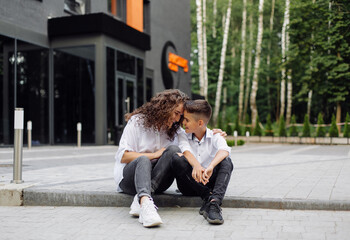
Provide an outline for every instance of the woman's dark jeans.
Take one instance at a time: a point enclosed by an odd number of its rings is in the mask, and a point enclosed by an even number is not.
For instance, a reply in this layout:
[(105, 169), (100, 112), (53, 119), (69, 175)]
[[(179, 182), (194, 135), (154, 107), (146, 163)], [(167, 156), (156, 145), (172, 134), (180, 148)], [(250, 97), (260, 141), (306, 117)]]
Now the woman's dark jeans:
[(139, 198), (143, 196), (147, 196), (151, 197), (152, 194), (164, 192), (166, 190), (170, 187), (174, 180), (174, 176), (171, 170), (171, 166), (172, 156), (177, 153), (181, 151), (178, 146), (171, 145), (165, 150), (160, 158), (151, 161), (150, 159), (144, 156), (139, 157), (126, 165), (123, 171), (123, 178), (119, 185), (123, 192), (133, 195), (137, 193)]

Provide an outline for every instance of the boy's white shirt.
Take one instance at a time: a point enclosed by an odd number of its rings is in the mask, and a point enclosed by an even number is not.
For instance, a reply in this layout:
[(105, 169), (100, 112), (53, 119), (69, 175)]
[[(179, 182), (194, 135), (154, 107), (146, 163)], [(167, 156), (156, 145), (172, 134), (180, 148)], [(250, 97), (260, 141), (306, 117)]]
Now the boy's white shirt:
[(135, 115), (130, 118), (123, 131), (120, 141), (118, 150), (115, 156), (114, 178), (117, 185), (117, 191), (120, 192), (122, 191), (119, 186), (120, 183), (123, 178), (123, 170), (126, 165), (125, 163), (120, 163), (125, 151), (128, 151), (142, 153), (152, 153), (162, 148), (166, 148), (171, 145), (178, 145), (178, 139), (176, 135), (174, 141), (170, 141), (166, 132), (162, 132), (156, 131), (152, 129), (145, 129), (142, 120), (139, 115)]
[(226, 140), (219, 134), (213, 134), (212, 129), (211, 131), (208, 127), (204, 136), (200, 142), (193, 133), (187, 133), (184, 131), (179, 132), (179, 146), (182, 152), (190, 151), (201, 165), (202, 167), (207, 168), (210, 164), (219, 150), (223, 150), (228, 152), (230, 154), (232, 148), (228, 146)]

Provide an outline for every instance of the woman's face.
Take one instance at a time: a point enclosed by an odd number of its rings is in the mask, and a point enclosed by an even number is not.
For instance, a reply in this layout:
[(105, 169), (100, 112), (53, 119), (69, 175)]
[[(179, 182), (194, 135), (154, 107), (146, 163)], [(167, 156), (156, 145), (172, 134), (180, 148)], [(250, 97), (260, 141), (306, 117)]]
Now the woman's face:
[(170, 128), (171, 128), (173, 124), (173, 123), (178, 122), (179, 122), (181, 117), (183, 114), (183, 105), (182, 103), (178, 105), (177, 106), (171, 113), (171, 116), (169, 117), (167, 125), (169, 129)]

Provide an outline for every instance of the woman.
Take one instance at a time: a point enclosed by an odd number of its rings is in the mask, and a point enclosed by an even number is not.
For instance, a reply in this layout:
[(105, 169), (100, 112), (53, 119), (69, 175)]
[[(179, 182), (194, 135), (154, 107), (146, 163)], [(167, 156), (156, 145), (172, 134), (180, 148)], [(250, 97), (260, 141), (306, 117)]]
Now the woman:
[(160, 225), (162, 221), (153, 202), (151, 195), (165, 191), (172, 183), (175, 177), (171, 174), (170, 164), (172, 155), (178, 152), (181, 152), (178, 146), (177, 135), (183, 115), (183, 105), (185, 101), (189, 99), (181, 90), (171, 89), (159, 93), (148, 102), (131, 113), (126, 115), (127, 124), (123, 132), (116, 155), (116, 162), (114, 170), (114, 177), (117, 184), (117, 191), (127, 193), (135, 196), (130, 208), (130, 214), (134, 216), (139, 216), (139, 221), (145, 227), (150, 227)]

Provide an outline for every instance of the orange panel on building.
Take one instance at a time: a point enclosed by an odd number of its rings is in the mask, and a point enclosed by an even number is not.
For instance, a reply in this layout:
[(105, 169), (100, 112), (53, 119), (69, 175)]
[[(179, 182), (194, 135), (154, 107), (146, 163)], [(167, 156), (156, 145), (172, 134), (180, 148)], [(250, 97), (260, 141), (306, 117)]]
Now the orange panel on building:
[(127, 25), (131, 26), (132, 27), (141, 32), (143, 32), (143, 0), (127, 0), (127, 7), (126, 5), (127, 11)]

